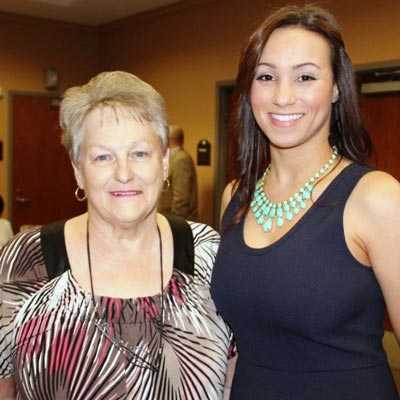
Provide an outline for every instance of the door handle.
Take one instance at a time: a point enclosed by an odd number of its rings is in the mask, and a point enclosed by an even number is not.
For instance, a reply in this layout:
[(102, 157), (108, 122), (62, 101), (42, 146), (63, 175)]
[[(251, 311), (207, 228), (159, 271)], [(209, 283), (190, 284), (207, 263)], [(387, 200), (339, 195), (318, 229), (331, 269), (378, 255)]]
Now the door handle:
[(30, 206), (32, 202), (32, 200), (30, 198), (19, 196), (17, 196), (16, 199), (16, 203), (23, 206)]

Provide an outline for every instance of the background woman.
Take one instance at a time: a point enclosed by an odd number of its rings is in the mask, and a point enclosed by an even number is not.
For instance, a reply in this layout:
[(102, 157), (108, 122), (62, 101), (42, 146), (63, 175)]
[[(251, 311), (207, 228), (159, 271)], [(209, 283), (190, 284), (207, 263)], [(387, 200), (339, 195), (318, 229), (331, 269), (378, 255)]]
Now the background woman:
[(2, 250), (0, 261), (2, 288), (0, 358), (0, 398), (37, 399), (193, 399), (222, 399), (230, 332), (216, 312), (209, 291), (209, 281), (219, 239), (218, 234), (207, 225), (190, 223), (194, 244), (194, 273), (180, 273), (173, 249), (173, 238), (168, 221), (156, 212), (157, 201), (168, 173), (167, 124), (163, 99), (153, 88), (133, 75), (122, 72), (107, 72), (99, 75), (83, 86), (68, 89), (61, 105), (61, 124), (64, 131), (63, 141), (70, 155), (79, 188), (76, 193), (77, 199), (87, 198), (88, 212), (66, 221), (63, 230), (63, 243), (69, 270), (51, 280), (44, 260), (46, 256), (40, 229), (20, 234)]
[(228, 185), (223, 195), (222, 214), (223, 237), (212, 278), (212, 293), (218, 309), (231, 325), (237, 341), (239, 357), (232, 388), (232, 399), (294, 400), (398, 399), (382, 345), (384, 309), (386, 303), (396, 335), (400, 337), (400, 184), (392, 177), (363, 165), (370, 153), (370, 141), (361, 123), (351, 65), (333, 15), (316, 7), (285, 7), (271, 15), (251, 36), (240, 62), (237, 83), (240, 96), (237, 113), (241, 134), (239, 143), (241, 171), (237, 181)]

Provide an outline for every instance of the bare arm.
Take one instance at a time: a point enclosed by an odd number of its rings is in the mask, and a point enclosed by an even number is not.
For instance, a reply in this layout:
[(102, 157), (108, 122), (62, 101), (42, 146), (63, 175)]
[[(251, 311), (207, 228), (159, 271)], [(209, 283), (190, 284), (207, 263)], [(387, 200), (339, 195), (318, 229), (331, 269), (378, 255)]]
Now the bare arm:
[(0, 399), (3, 400), (15, 400), (16, 398), (16, 391), (15, 380), (12, 378), (8, 378), (6, 379), (0, 379)]
[(360, 241), (365, 249), (368, 261), (372, 267), (383, 293), (388, 311), (397, 340), (400, 344), (400, 184), (391, 176), (385, 173), (377, 171), (366, 175), (362, 180), (356, 190), (352, 201), (354, 213), (358, 215), (356, 227)]
[(224, 400), (229, 400), (230, 396), (231, 388), (234, 374), (238, 355), (237, 355), (232, 358), (228, 360), (227, 371), (225, 380), (224, 395)]

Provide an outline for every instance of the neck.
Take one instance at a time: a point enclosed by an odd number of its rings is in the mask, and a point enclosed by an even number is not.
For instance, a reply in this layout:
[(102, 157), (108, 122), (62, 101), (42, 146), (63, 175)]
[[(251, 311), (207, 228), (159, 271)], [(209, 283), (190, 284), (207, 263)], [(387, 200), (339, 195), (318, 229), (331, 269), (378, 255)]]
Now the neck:
[(269, 180), (281, 185), (292, 185), (298, 183), (302, 183), (318, 170), (332, 155), (332, 148), (327, 141), (325, 144), (303, 146), (290, 149), (280, 149), (272, 146), (270, 147), (271, 161), (270, 165), (271, 169)]
[(96, 247), (107, 249), (112, 248), (115, 252), (119, 247), (122, 250), (129, 248), (130, 252), (135, 249), (142, 250), (149, 248), (157, 234), (157, 215), (155, 211), (143, 219), (139, 221), (127, 224), (121, 224), (112, 222), (99, 218), (93, 213), (86, 213), (86, 219), (88, 219), (91, 239)]

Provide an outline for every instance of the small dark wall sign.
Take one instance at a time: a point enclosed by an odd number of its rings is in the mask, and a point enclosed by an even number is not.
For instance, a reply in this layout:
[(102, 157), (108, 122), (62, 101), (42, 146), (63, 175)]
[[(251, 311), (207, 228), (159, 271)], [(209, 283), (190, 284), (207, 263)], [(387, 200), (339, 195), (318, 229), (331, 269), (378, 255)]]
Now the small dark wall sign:
[(3, 159), (3, 141), (0, 141), (0, 161), (4, 160)]
[(203, 139), (198, 143), (197, 148), (197, 165), (202, 166), (210, 166), (211, 162), (211, 145), (209, 141), (205, 139)]

